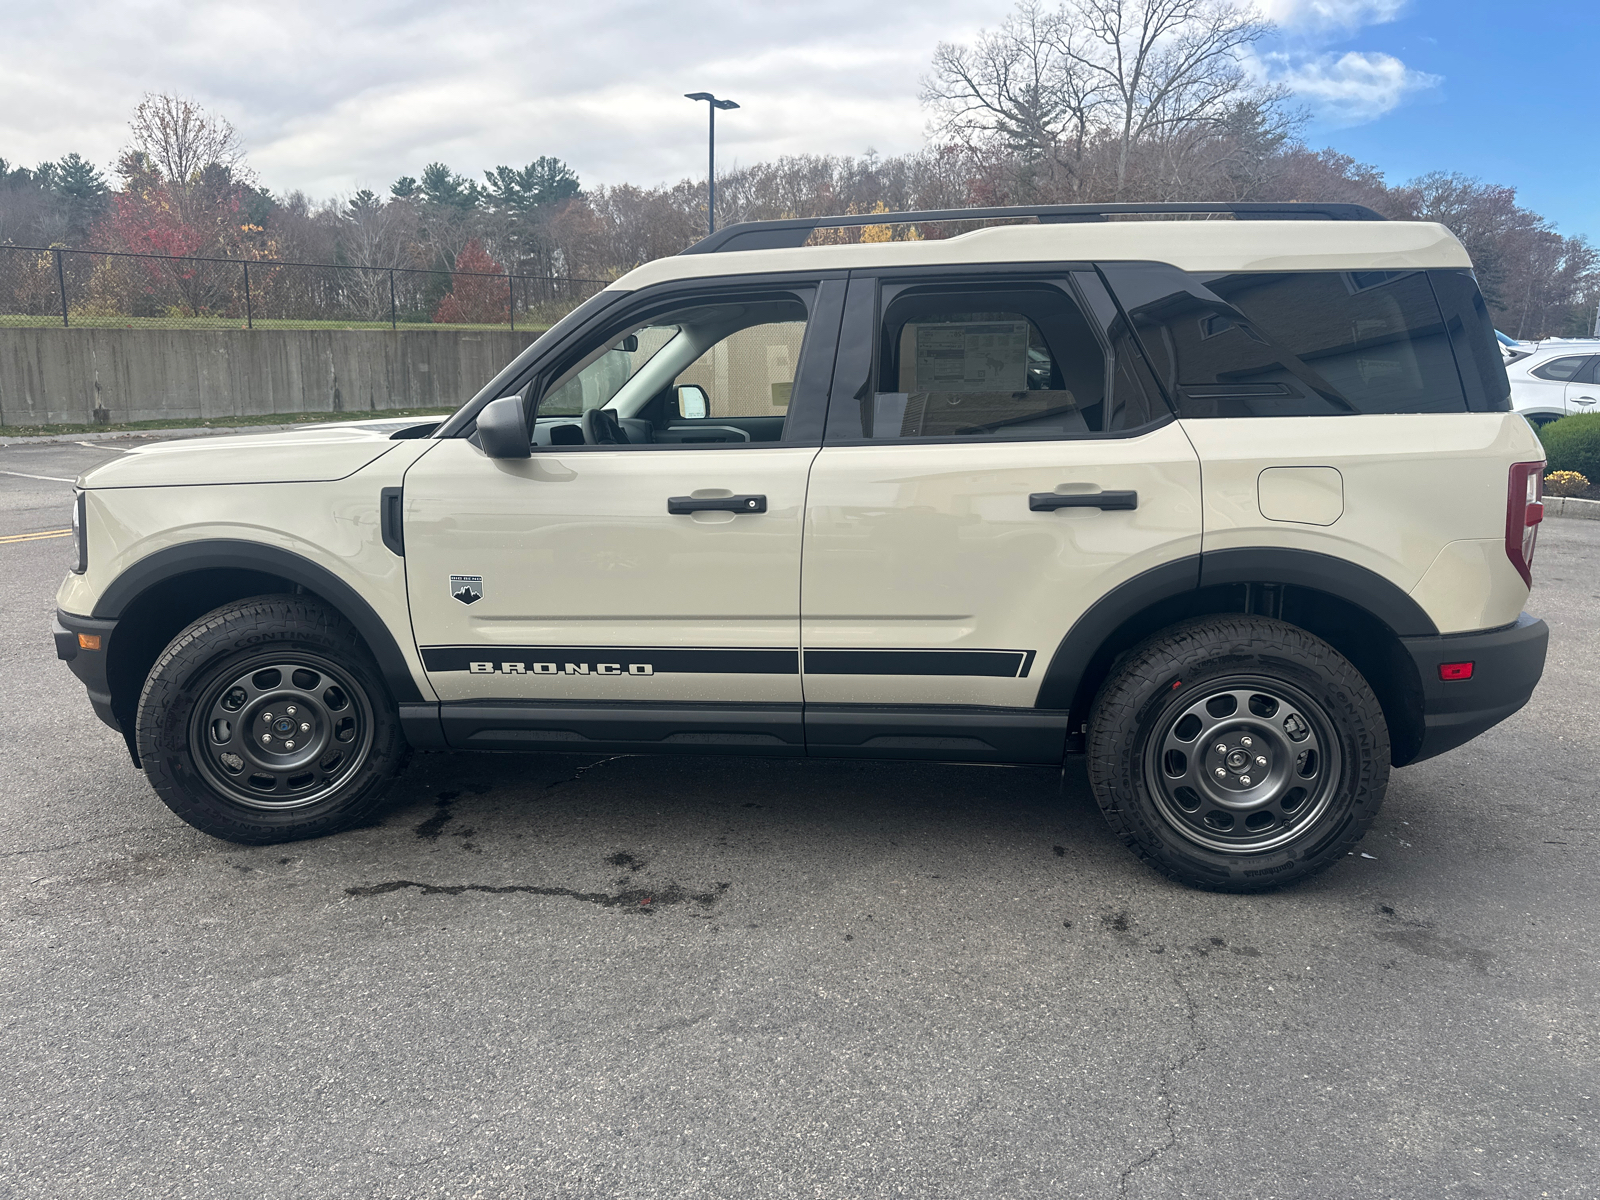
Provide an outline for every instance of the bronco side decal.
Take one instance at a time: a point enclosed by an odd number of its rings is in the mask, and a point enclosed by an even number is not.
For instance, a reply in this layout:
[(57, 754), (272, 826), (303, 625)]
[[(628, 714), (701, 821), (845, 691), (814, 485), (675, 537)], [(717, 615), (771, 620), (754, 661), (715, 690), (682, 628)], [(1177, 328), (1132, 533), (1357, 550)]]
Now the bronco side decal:
[[(795, 649), (542, 646), (436, 646), (420, 648), (427, 671), (506, 675), (636, 677), (678, 673), (766, 674), (787, 675), (799, 673), (801, 652)], [(1027, 678), (1036, 653), (1032, 650), (950, 649), (839, 649), (805, 649), (805, 671), (810, 674)]]
[(563, 676), (646, 676), (669, 673), (798, 674), (799, 667), (797, 649), (620, 647), (548, 646), (438, 646), (420, 648), (424, 665), (429, 672)]

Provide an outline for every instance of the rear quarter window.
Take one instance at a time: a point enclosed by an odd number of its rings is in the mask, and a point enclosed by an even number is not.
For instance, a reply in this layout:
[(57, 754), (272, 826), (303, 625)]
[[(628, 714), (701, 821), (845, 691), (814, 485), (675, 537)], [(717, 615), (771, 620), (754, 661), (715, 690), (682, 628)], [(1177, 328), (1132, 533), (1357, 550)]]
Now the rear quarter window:
[(1253, 272), (1193, 274), (1156, 264), (1109, 264), (1102, 268), (1134, 326), (1151, 363), (1185, 418), (1447, 412), (1466, 411), (1468, 403), (1447, 323), (1426, 271)]

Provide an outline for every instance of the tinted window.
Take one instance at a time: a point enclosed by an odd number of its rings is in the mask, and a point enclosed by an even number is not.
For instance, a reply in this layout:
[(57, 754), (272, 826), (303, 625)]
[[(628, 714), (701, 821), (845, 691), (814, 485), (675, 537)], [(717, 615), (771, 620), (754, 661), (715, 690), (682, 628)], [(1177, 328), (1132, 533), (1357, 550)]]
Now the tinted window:
[(1109, 264), (1103, 268), (1140, 335), (1140, 340), (1185, 417), (1271, 416), (1464, 411), (1467, 405), (1446, 325), (1425, 272), (1264, 272), (1192, 275), (1158, 264)]
[(1510, 386), (1501, 344), (1511, 341), (1496, 331), (1474, 276), (1467, 270), (1433, 270), (1428, 273), (1450, 337), (1469, 408), (1475, 411), (1511, 411)]
[(1547, 380), (1561, 382), (1578, 380), (1583, 369), (1590, 360), (1588, 356), (1566, 356), (1552, 360), (1532, 369), (1529, 374)]
[(1020, 283), (887, 287), (868, 385), (855, 392), (860, 403), (830, 418), (830, 439), (989, 438), (1064, 437), (1136, 428), (1167, 412), (1132, 352), (1133, 366), (1120, 369), (1097, 330), (1098, 318), (1060, 286)]

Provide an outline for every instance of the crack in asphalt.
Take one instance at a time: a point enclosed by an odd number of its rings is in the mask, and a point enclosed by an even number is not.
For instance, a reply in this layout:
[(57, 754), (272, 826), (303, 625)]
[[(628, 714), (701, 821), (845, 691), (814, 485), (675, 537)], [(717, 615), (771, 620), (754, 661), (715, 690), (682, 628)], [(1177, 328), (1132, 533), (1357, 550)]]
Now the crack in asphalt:
[(159, 826), (148, 826), (95, 836), (90, 838), (48, 846), (29, 848), (0, 852), (0, 858), (5, 858), (35, 854), (49, 853), (57, 851), (91, 844), (136, 833), (149, 832), (163, 827)]
[(1153, 1162), (1161, 1155), (1176, 1146), (1178, 1139), (1176, 1127), (1177, 1105), (1172, 1094), (1174, 1077), (1195, 1060), (1206, 1047), (1206, 1043), (1200, 1038), (1198, 1020), (1198, 1006), (1185, 980), (1178, 960), (1174, 959), (1172, 971), (1173, 982), (1184, 1002), (1190, 1049), (1163, 1066), (1159, 1079), (1158, 1095), (1167, 1136), (1164, 1143), (1153, 1148), (1121, 1171), (1116, 1195), (1125, 1196), (1132, 1176)]
[(431, 884), (409, 880), (395, 880), (368, 886), (345, 888), (346, 894), (353, 897), (369, 897), (415, 888), (425, 895), (459, 895), (469, 892), (492, 894), (524, 894), (569, 898), (609, 908), (626, 908), (647, 916), (662, 907), (690, 902), (709, 909), (731, 886), (728, 882), (717, 882), (713, 891), (692, 893), (675, 884), (658, 889), (634, 888), (613, 893), (580, 891), (569, 888), (538, 885)]
[(626, 758), (633, 756), (622, 754), (610, 756), (589, 764), (580, 767), (568, 778), (555, 781), (546, 785), (547, 790), (568, 783), (578, 782), (586, 772), (599, 767)]

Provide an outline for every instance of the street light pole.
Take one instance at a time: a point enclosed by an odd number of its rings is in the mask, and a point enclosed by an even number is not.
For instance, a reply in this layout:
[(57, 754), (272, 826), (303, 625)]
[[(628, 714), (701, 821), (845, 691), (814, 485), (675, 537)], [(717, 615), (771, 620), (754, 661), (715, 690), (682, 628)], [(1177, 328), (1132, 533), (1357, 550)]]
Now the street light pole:
[(715, 232), (715, 114), (718, 109), (729, 110), (741, 107), (731, 100), (719, 99), (707, 92), (685, 94), (685, 98), (695, 101), (708, 101), (709, 124), (708, 139), (708, 235)]

